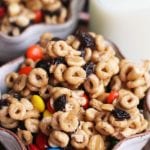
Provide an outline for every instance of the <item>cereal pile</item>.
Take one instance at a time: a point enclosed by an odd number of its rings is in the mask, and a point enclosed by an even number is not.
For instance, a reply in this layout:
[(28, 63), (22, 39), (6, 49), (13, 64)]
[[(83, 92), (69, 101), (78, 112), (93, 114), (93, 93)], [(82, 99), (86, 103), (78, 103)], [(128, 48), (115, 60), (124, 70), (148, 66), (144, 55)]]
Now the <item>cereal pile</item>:
[(75, 35), (68, 36), (66, 40), (51, 37), (53, 36), (49, 33), (42, 34), (39, 44), (30, 46), (26, 52), (26, 57), (18, 72), (9, 73), (6, 77), (6, 85), (8, 86), (9, 90), (7, 94), (3, 94), (0, 103), (0, 125), (5, 128), (15, 131), (24, 144), (31, 150), (35, 147), (38, 149), (43, 150), (49, 147), (49, 150), (57, 147), (59, 149), (78, 149), (103, 150), (108, 148), (112, 141), (108, 140), (110, 137), (119, 140), (144, 131), (148, 127), (148, 122), (144, 117), (142, 113), (137, 106), (144, 97), (147, 90), (150, 86), (150, 77), (148, 73), (149, 69), (149, 62), (144, 62), (140, 67), (127, 60), (121, 59), (118, 58), (112, 45), (105, 40), (102, 36), (91, 32), (78, 31)]
[(70, 1), (68, 0), (5, 0), (1, 2), (0, 3), (0, 32), (2, 32), (8, 35), (13, 36), (17, 36), (21, 34), (28, 26), (39, 23), (44, 22), (47, 24), (61, 24), (65, 22), (69, 16), (69, 5)]

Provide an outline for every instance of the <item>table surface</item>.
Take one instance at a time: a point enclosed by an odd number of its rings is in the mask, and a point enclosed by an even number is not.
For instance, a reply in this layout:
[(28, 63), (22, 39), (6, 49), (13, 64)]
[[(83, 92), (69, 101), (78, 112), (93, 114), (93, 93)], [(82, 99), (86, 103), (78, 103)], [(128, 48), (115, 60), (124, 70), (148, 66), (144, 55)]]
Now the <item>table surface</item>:
[[(88, 28), (88, 23), (89, 17), (88, 10), (89, 0), (86, 0), (86, 3), (81, 13), (80, 12), (80, 16), (77, 27), (74, 32), (79, 29), (87, 30), (88, 29), (87, 26)], [(5, 65), (3, 64), (7, 63), (6, 61), (5, 63), (0, 61), (0, 66)]]

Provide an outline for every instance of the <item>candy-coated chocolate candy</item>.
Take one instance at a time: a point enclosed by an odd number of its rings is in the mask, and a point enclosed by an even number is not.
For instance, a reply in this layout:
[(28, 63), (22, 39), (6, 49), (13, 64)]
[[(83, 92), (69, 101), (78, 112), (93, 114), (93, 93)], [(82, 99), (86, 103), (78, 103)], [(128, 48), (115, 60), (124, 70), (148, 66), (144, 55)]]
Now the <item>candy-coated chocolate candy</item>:
[(35, 23), (39, 23), (42, 22), (43, 18), (43, 14), (41, 10), (37, 10), (36, 12), (35, 10), (35, 17), (34, 21)]
[(81, 97), (85, 98), (86, 102), (82, 107), (85, 109), (87, 109), (89, 106), (89, 99), (87, 95), (85, 94)]
[(26, 52), (26, 57), (31, 59), (35, 61), (41, 60), (43, 57), (43, 53), (42, 48), (38, 45), (33, 45), (29, 47)]
[(51, 147), (47, 148), (47, 150), (63, 150), (61, 148), (57, 147)]
[(28, 150), (41, 150), (36, 146), (37, 145), (32, 144), (28, 145)]
[(37, 95), (33, 95), (31, 99), (31, 101), (34, 107), (35, 108), (40, 112), (44, 112), (45, 108), (45, 104), (43, 99), (39, 96)]
[(45, 150), (48, 146), (48, 142), (47, 141), (48, 137), (42, 133), (41, 132), (37, 134), (36, 139), (36, 143), (37, 147), (41, 150)]
[(55, 112), (54, 108), (51, 106), (50, 99), (47, 103), (47, 108), (50, 113), (54, 113)]
[(110, 96), (108, 96), (106, 101), (108, 102), (106, 103), (112, 104), (114, 100), (118, 98), (119, 97), (119, 93), (116, 91), (111, 91), (109, 95)]
[(27, 75), (31, 72), (32, 68), (33, 67), (27, 66), (25, 67), (20, 68), (18, 72), (19, 74), (23, 74)]
[(53, 114), (49, 112), (51, 111), (45, 110), (43, 114), (43, 117), (51, 117), (52, 115)]

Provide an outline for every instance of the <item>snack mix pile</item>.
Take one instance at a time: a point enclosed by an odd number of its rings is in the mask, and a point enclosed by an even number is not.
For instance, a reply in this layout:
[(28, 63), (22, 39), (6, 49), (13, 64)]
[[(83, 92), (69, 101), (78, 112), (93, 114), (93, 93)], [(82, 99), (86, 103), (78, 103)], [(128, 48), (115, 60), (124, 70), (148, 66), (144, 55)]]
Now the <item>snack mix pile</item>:
[(27, 27), (31, 25), (40, 23), (42, 22), (48, 24), (61, 24), (67, 21), (67, 20), (69, 16), (69, 9), (70, 1), (68, 0), (5, 0), (1, 2), (0, 3), (0, 32), (4, 33), (10, 36), (17, 36), (21, 34)]
[(147, 91), (150, 86), (150, 77), (148, 73), (149, 69), (149, 63), (145, 61), (140, 67), (127, 60), (117, 57), (113, 46), (109, 43), (100, 35), (90, 32), (77, 31), (74, 35), (68, 36), (66, 40), (51, 37), (53, 36), (49, 33), (42, 34), (39, 44), (33, 45), (28, 48), (26, 52), (26, 57), (17, 72), (9, 73), (6, 77), (6, 84), (9, 89), (7, 94), (3, 94), (0, 103), (0, 125), (5, 128), (13, 130), (27, 147), (31, 150), (48, 150), (57, 149), (76, 150), (80, 149), (89, 150), (104, 150), (111, 146), (112, 140), (109, 139), (115, 139), (118, 141), (135, 134), (140, 133), (146, 130), (148, 125), (148, 121), (144, 117), (141, 110), (138, 108)]

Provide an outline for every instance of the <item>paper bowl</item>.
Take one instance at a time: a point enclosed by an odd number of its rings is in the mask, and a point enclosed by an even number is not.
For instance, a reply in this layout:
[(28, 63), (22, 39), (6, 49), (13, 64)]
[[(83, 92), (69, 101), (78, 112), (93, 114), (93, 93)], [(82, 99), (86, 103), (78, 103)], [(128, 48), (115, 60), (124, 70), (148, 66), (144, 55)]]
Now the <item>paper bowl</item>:
[(14, 37), (8, 36), (0, 32), (0, 58), (1, 62), (5, 62), (13, 59), (17, 57), (18, 56), (22, 55), (22, 54), (28, 46), (32, 44), (37, 42), (42, 33), (49, 32), (50, 32), (56, 37), (64, 38), (65, 37), (71, 33), (73, 32), (76, 27), (79, 16), (79, 13), (83, 7), (85, 2), (85, 0), (72, 0), (70, 8), (71, 12), (70, 13), (71, 15), (68, 21), (63, 24), (53, 25), (47, 25), (43, 23), (39, 24), (33, 25), (27, 28), (21, 35)]
[[(149, 141), (150, 137), (150, 131), (148, 128), (148, 130), (140, 134), (135, 134), (137, 135), (132, 136), (121, 141), (115, 146), (113, 150), (142, 150), (142, 149), (147, 142)], [(0, 88), (2, 93), (6, 91), (6, 86), (4, 81), (6, 74), (10, 73), (8, 72), (16, 71), (21, 63), (24, 61), (24, 57), (20, 57), (12, 61), (1, 67), (0, 68), (0, 83)], [(150, 89), (147, 94), (147, 96), (145, 100), (145, 108), (144, 112), (145, 116), (149, 119), (150, 122)], [(123, 57), (120, 52), (116, 45), (109, 41), (110, 45), (111, 43), (113, 47), (114, 47), (116, 51), (118, 56), (122, 58)], [(150, 149), (146, 149), (144, 150), (148, 150)]]
[(16, 135), (17, 134), (15, 134), (9, 130), (3, 129), (5, 128), (0, 128), (0, 143), (8, 150), (27, 150), (25, 146), (21, 141)]

